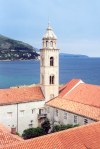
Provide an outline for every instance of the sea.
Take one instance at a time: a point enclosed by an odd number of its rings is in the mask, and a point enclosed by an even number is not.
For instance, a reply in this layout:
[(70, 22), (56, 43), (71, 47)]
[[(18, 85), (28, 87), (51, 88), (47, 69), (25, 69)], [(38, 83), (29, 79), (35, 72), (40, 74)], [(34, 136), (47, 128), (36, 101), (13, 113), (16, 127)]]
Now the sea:
[[(82, 80), (87, 83), (92, 84), (100, 85), (100, 58), (91, 58), (85, 57), (87, 58), (77, 57), (79, 58), (75, 57), (60, 56), (59, 63), (59, 83), (62, 84), (63, 84), (69, 81), (74, 78), (77, 78)], [(7, 88), (15, 86), (26, 85), (36, 84), (40, 82), (40, 61), (38, 60), (29, 60), (19, 61), (15, 60), (17, 61), (0, 61), (0, 88)]]

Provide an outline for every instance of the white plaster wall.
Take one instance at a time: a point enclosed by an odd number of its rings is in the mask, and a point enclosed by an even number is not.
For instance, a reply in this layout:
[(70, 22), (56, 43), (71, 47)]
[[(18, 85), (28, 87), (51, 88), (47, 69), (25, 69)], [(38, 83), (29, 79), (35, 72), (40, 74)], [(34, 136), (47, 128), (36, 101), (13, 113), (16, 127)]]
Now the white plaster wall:
[[(44, 107), (44, 101), (41, 101), (37, 102), (30, 102), (26, 104), (27, 103), (19, 104), (19, 111), (18, 109), (19, 113), (19, 120), (18, 118), (19, 124), (18, 122), (19, 129), (18, 127), (19, 132), (23, 133), (21, 132), (23, 132), (23, 127), (25, 129), (29, 128), (29, 124), (31, 124), (31, 120), (33, 120), (33, 127), (37, 127), (38, 125), (38, 119), (39, 109)], [(25, 110), (25, 112), (23, 116), (20, 115), (20, 111), (22, 110)], [(32, 109), (34, 109), (34, 113), (32, 115)]]
[[(47, 109), (47, 116), (50, 121), (53, 121), (50, 123), (59, 124), (75, 124), (84, 125), (84, 120), (85, 118), (88, 119), (88, 123), (91, 123), (96, 121), (94, 120), (93, 120), (84, 116), (81, 116), (77, 114), (71, 113), (67, 111), (65, 111), (58, 109), (58, 116), (56, 116), (56, 111), (55, 113), (56, 109), (57, 108), (49, 107), (49, 114)], [(77, 116), (77, 123), (74, 123), (74, 115)], [(67, 112), (67, 119), (64, 119), (64, 112)], [(48, 107), (49, 106), (45, 107), (48, 108)]]
[[(16, 105), (6, 105), (4, 106), (0, 106), (0, 123), (6, 124), (4, 125), (10, 128), (14, 125), (15, 127), (17, 123), (17, 117), (16, 119), (17, 111)], [(8, 112), (12, 112), (12, 117), (8, 117), (7, 111)]]
[[(22, 131), (28, 128), (29, 128), (29, 124), (31, 124), (31, 120), (33, 120), (33, 127), (37, 127), (38, 125), (38, 119), (39, 109), (44, 107), (45, 101), (37, 101), (39, 102), (34, 102), (22, 103), (18, 104), (18, 126), (17, 123), (17, 104), (12, 105), (8, 105), (0, 106), (0, 122), (4, 124), (6, 126), (10, 128), (14, 125), (17, 128), (19, 129), (17, 131), (21, 134), (24, 132)], [(13, 112), (12, 117), (10, 118), (8, 118), (7, 113), (8, 112)], [(23, 117), (21, 114), (21, 110), (25, 110), (24, 111)], [(34, 113), (32, 115), (32, 109), (34, 109)]]

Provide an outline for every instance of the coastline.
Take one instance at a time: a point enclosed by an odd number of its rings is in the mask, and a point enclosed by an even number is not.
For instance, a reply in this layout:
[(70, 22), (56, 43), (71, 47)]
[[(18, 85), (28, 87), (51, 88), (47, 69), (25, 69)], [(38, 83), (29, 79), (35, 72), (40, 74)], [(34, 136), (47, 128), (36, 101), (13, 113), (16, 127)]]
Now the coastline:
[(0, 60), (0, 62), (7, 61), (39, 61), (41, 59), (25, 59), (27, 60), (23, 59), (25, 60), (17, 59), (15, 60)]

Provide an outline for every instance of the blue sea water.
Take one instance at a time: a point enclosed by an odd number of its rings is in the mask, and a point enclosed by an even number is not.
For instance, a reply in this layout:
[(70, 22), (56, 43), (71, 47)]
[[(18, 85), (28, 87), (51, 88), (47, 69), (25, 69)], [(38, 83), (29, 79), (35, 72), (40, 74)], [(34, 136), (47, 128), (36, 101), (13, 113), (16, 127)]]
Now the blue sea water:
[[(0, 61), (0, 88), (7, 88), (12, 86), (25, 85), (29, 85), (35, 83), (39, 83), (40, 75), (39, 61), (35, 61), (32, 60), (28, 61)], [(59, 73), (60, 79), (60, 84), (63, 84), (74, 78), (79, 78), (88, 83), (100, 85), (100, 58), (71, 58), (65, 56), (61, 56), (59, 61), (60, 67)]]

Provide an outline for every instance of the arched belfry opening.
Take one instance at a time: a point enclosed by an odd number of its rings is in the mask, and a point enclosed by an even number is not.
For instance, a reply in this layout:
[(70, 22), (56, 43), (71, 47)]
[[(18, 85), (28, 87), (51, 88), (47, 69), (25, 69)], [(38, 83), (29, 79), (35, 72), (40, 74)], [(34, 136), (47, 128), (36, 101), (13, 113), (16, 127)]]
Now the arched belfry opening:
[(50, 57), (50, 66), (54, 66), (54, 57)]
[(46, 47), (48, 47), (48, 41), (46, 41)]
[(55, 79), (54, 81), (55, 78), (54, 75), (50, 75), (49, 80), (49, 84), (54, 84)]
[(53, 47), (53, 41), (50, 41), (50, 46)]

